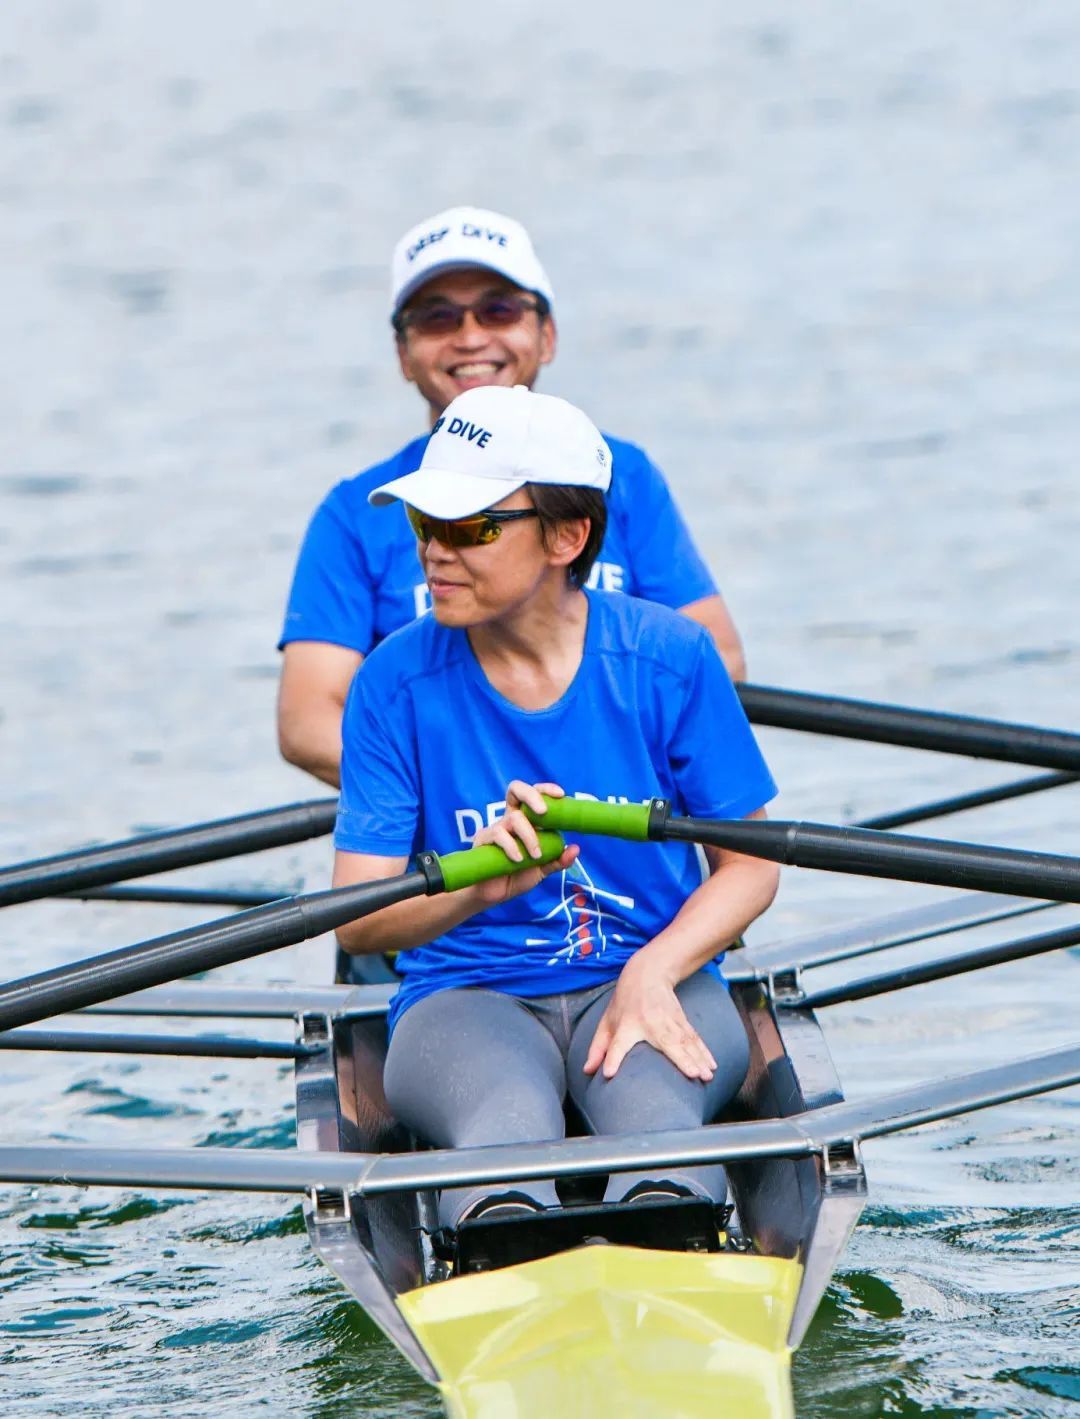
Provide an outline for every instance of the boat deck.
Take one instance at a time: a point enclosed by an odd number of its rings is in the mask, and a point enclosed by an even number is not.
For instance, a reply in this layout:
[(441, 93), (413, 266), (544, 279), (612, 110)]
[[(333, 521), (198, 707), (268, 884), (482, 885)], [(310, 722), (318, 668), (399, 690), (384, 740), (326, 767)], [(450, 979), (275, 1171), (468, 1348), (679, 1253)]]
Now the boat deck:
[[(866, 1182), (857, 1150), (832, 1150), (823, 1158), (774, 1158), (729, 1164), (728, 1173), (739, 1233), (748, 1254), (730, 1253), (724, 1260), (734, 1265), (753, 1256), (791, 1260), (799, 1264), (799, 1281), (785, 1343), (793, 1348), (800, 1342), (866, 1199)], [(306, 1207), (307, 1226), (315, 1250), (424, 1376), (438, 1383), (437, 1369), (403, 1316), (397, 1300), (433, 1280), (439, 1269), (428, 1239), (437, 1226), (434, 1194), (401, 1192), (353, 1199), (338, 1190), (315, 1189)], [(390, 1114), (381, 1084), (387, 1037), (383, 1016), (333, 1022), (318, 1014), (301, 1020), (303, 1042), (322, 1047), (297, 1065), (298, 1146), (335, 1152), (412, 1152), (416, 1142)], [(777, 1010), (759, 984), (735, 984), (731, 989), (751, 1041), (751, 1063), (746, 1080), (725, 1121), (786, 1117), (843, 1099), (839, 1083), (818, 1022), (811, 1011)]]

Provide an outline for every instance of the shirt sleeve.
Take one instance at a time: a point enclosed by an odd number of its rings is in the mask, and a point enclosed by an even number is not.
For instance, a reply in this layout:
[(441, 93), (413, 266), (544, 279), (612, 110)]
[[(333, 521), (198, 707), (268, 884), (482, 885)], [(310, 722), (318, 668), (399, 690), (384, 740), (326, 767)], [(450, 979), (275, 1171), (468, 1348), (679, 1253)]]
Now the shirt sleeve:
[(614, 462), (614, 514), (620, 516), (628, 549), (632, 584), (628, 589), (635, 596), (677, 609), (719, 592), (715, 581), (702, 558), (662, 473), (642, 450), (633, 447), (617, 453)]
[(402, 703), (403, 695), (387, 696), (376, 656), (356, 673), (347, 699), (342, 724), (343, 750), (341, 766), (341, 788), (335, 832), (335, 846), (343, 851), (393, 857), (412, 854), (420, 812), (420, 796), (412, 747), (411, 716)]
[(731, 680), (709, 636), (703, 632), (698, 641), (696, 656), (684, 685), (684, 700), (669, 743), (669, 759), (682, 801), (681, 810), (692, 816), (739, 819), (765, 806), (778, 792)]
[(295, 641), (320, 641), (340, 645), (367, 655), (373, 647), (375, 590), (361, 542), (347, 521), (337, 489), (326, 498), (312, 517), (298, 556), (278, 650)]

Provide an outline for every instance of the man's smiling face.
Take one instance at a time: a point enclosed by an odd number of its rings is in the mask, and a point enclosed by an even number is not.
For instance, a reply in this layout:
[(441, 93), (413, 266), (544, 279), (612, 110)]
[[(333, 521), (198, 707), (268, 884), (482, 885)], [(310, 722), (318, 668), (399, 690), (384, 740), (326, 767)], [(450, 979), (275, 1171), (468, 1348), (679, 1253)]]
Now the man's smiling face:
[[(414, 383), (431, 407), (434, 420), (454, 398), (468, 389), (487, 385), (532, 386), (541, 368), (555, 356), (556, 334), (553, 318), (530, 309), (514, 324), (492, 329), (481, 326), (472, 313), (466, 313), (459, 329), (446, 334), (424, 335), (406, 325), (396, 342), (403, 377)], [(416, 291), (404, 307), (403, 314), (434, 304), (469, 305), (491, 294), (527, 294), (489, 269), (470, 268), (439, 274)]]

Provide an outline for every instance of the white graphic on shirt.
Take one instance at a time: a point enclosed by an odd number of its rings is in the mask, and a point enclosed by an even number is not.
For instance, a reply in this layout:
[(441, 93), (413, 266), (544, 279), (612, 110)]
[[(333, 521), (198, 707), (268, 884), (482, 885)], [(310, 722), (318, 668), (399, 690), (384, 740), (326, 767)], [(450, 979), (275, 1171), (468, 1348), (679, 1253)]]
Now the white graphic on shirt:
[[(621, 564), (597, 561), (592, 567), (586, 585), (589, 590), (622, 591), (626, 587), (627, 571)], [(413, 587), (414, 616), (418, 618), (432, 609), (430, 591), (425, 581)]]
[(593, 566), (586, 583), (587, 588), (592, 590), (615, 591), (622, 591), (625, 585), (626, 577), (626, 569), (621, 565), (617, 563), (598, 561)]
[[(560, 875), (560, 900), (542, 920), (564, 924), (563, 943), (547, 961), (551, 965), (595, 955), (599, 957), (604, 955), (609, 945), (624, 942), (624, 936), (613, 928), (619, 924), (619, 917), (604, 907), (605, 901), (632, 912), (635, 906), (635, 898), (597, 888), (580, 858)], [(559, 938), (536, 937), (526, 939), (525, 946), (552, 946)]]

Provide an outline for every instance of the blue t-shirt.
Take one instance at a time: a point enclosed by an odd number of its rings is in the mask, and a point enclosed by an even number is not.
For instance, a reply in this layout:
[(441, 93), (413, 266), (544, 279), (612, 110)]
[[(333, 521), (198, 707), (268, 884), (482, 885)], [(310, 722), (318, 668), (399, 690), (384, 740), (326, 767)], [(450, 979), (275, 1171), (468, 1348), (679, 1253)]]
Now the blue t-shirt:
[[(344, 713), (341, 788), (335, 842), (342, 851), (396, 857), (427, 848), (443, 853), (464, 849), (481, 826), (502, 815), (506, 785), (514, 778), (558, 783), (568, 794), (622, 802), (664, 797), (678, 814), (740, 818), (763, 806), (777, 792), (725, 669), (706, 630), (668, 608), (620, 594), (590, 594), (583, 660), (573, 681), (558, 703), (532, 712), (511, 704), (486, 680), (464, 631), (443, 627), (430, 615), (413, 622), (377, 646), (352, 684)], [(589, 988), (615, 978), (632, 953), (665, 927), (702, 879), (694, 847), (684, 843), (631, 843), (590, 835), (576, 864), (514, 900), (476, 915), (428, 944), (399, 954), (396, 967), (405, 978), (389, 1012), (391, 1029), (405, 1008), (434, 991), (457, 986), (481, 986), (527, 997)]]
[[(278, 649), (293, 641), (320, 641), (345, 646), (366, 656), (383, 638), (428, 610), (430, 602), (417, 554), (417, 542), (399, 503), (392, 508), (373, 508), (367, 503), (368, 492), (419, 467), (429, 435), (411, 441), (389, 460), (335, 486), (316, 510), (299, 554)], [(638, 446), (605, 435), (613, 457), (613, 481), (608, 497), (608, 531), (588, 585), (598, 590), (619, 591), (678, 608), (716, 593), (716, 585), (699, 554), (661, 473)]]

